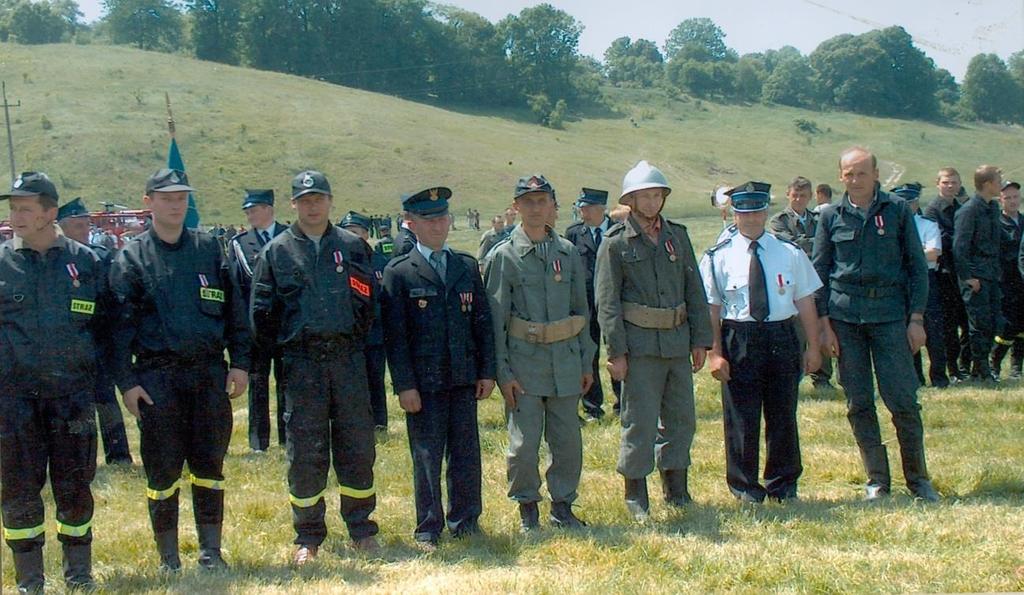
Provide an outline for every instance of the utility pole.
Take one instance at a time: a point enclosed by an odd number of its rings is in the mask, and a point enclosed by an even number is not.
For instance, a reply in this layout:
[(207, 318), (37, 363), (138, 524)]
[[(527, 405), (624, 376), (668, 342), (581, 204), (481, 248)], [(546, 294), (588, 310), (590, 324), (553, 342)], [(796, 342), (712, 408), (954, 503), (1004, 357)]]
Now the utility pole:
[(13, 140), (11, 130), (11, 126), (9, 114), (9, 108), (14, 107), (16, 108), (21, 106), (20, 99), (17, 104), (10, 104), (7, 99), (6, 94), (6, 87), (5, 82), (0, 82), (0, 90), (2, 90), (2, 97), (6, 128), (8, 144), (11, 182), (12, 184), (17, 176), (15, 166)]

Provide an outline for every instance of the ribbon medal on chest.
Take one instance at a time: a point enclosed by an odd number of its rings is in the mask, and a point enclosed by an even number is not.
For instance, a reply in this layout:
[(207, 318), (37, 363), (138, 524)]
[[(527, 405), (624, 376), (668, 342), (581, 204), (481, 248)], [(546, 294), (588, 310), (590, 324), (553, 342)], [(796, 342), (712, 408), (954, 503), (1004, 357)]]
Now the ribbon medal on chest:
[(66, 265), (66, 268), (72, 281), (73, 287), (78, 288), (82, 285), (79, 278), (80, 276), (76, 266), (73, 262)]
[(676, 262), (678, 257), (677, 258), (676, 252), (673, 241), (669, 239), (665, 241), (664, 246), (668, 254), (669, 262)]
[(336, 265), (335, 269), (337, 273), (342, 273), (344, 270), (344, 260), (342, 252), (339, 250), (334, 250), (333, 255), (334, 261)]
[(473, 293), (471, 292), (460, 292), (461, 312), (467, 312), (472, 311)]
[(204, 274), (198, 274), (200, 285), (200, 299), (224, 303), (225, 299), (225, 295), (222, 290), (209, 287), (209, 282), (207, 276)]
[(885, 221), (882, 215), (879, 214), (874, 217), (875, 223), (877, 230), (877, 234), (880, 236), (884, 236), (886, 232), (885, 231)]
[(778, 274), (777, 273), (778, 293), (781, 295), (785, 294), (785, 282), (782, 273)]
[(554, 277), (555, 282), (562, 282), (562, 267), (560, 259), (555, 259), (553, 263)]

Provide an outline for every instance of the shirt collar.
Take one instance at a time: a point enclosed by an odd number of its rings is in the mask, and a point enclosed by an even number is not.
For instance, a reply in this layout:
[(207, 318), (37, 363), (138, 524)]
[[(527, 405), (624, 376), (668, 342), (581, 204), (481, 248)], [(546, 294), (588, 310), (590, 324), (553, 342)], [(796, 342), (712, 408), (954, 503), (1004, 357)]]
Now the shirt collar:
[[(20, 250), (26, 248), (22, 237), (14, 233), (12, 240), (12, 245), (15, 250)], [(57, 238), (53, 246), (61, 245), (64, 234), (60, 226), (55, 221), (53, 224)]]
[[(435, 251), (432, 249), (417, 241), (416, 248), (427, 261), (430, 262), (430, 257)], [(446, 255), (452, 251), (450, 249), (446, 242), (442, 248), (441, 252)]]

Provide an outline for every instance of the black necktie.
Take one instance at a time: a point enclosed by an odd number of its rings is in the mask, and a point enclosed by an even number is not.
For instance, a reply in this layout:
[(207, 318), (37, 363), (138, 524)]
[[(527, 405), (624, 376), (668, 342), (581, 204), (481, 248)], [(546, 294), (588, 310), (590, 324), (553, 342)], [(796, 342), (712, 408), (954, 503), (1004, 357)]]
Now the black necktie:
[(270, 235), (268, 231), (264, 230), (260, 231), (261, 240), (264, 245), (270, 242)]
[(767, 319), (769, 315), (769, 310), (765, 274), (758, 252), (760, 247), (757, 241), (752, 241), (749, 248), (751, 255), (748, 277), (750, 300), (750, 314), (756, 321), (761, 322)]
[(600, 247), (602, 240), (603, 235), (600, 228), (594, 228), (594, 239), (595, 249)]

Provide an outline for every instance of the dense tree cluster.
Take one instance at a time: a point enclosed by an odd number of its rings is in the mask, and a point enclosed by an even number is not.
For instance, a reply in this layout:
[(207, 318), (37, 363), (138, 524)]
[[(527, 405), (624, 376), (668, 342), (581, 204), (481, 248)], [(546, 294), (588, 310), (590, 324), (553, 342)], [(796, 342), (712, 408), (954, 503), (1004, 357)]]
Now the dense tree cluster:
[[(843, 34), (824, 41), (807, 56), (790, 46), (741, 56), (727, 45), (725, 32), (709, 18), (690, 18), (675, 26), (661, 48), (653, 40), (619, 37), (605, 50), (603, 63), (578, 53), (582, 22), (548, 4), (538, 4), (494, 23), (471, 11), (423, 0), (181, 0), (103, 0), (108, 13), (95, 28), (96, 35), (148, 50), (192, 52), (197, 58), (288, 73), (422, 101), (529, 108), (544, 125), (560, 126), (570, 108), (601, 100), (601, 84), (645, 88), (662, 88), (704, 99), (770, 103), (817, 110), (840, 110), (875, 116), (921, 119), (976, 119), (984, 121), (1024, 123), (1024, 51), (1004, 61), (993, 53), (974, 56), (961, 86), (921, 50), (902, 27), (888, 27), (859, 35)], [(26, 43), (53, 43), (88, 33), (74, 0), (0, 0), (0, 39)]]

